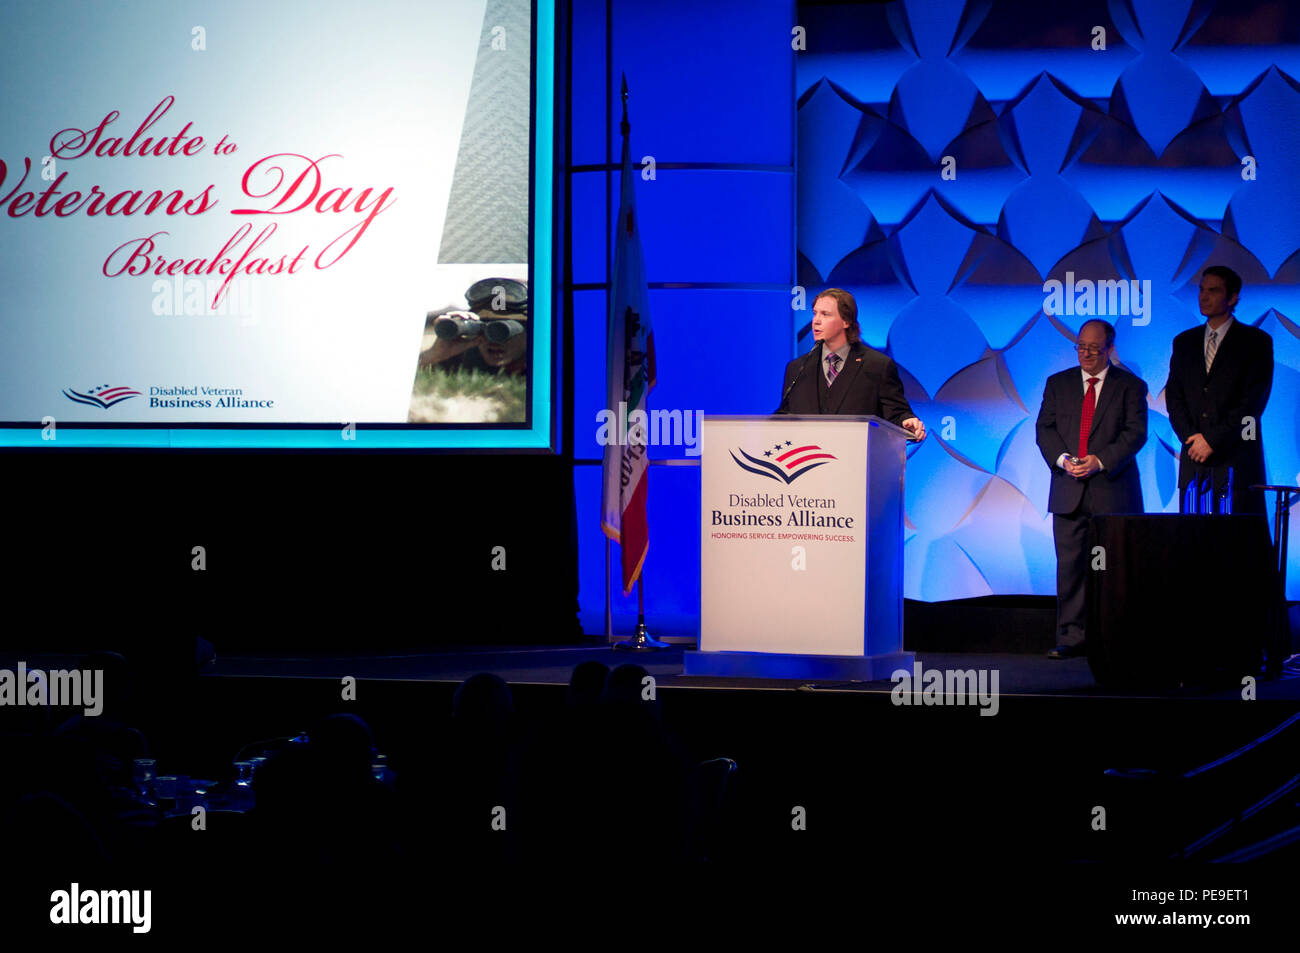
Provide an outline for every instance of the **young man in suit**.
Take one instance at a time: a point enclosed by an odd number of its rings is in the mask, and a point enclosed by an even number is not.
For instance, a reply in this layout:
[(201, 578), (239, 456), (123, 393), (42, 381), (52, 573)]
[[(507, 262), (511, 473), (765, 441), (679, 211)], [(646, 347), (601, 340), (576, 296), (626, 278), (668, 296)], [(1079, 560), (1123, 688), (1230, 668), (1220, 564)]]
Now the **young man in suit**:
[(1057, 644), (1048, 657), (1062, 659), (1085, 654), (1085, 583), (1090, 561), (1087, 546), (1089, 517), (1103, 513), (1140, 513), (1144, 511), (1140, 477), (1134, 458), (1147, 439), (1147, 386), (1139, 377), (1110, 362), (1116, 331), (1108, 321), (1093, 319), (1081, 326), (1076, 344), (1079, 366), (1048, 377), (1037, 423), (1037, 444), (1052, 473), (1047, 509), (1052, 513), (1057, 563), (1058, 616)]
[(1250, 491), (1249, 486), (1266, 482), (1260, 419), (1267, 403), (1273, 375), (1273, 341), (1268, 333), (1241, 323), (1232, 315), (1242, 284), (1241, 278), (1226, 266), (1210, 266), (1201, 275), (1198, 304), (1207, 324), (1179, 333), (1174, 339), (1165, 399), (1172, 428), (1182, 443), (1179, 466), (1180, 509), (1185, 505), (1185, 487), (1199, 472), (1211, 472), (1216, 489), (1226, 483), (1228, 467), (1233, 469), (1233, 513), (1266, 513), (1263, 491)]
[(906, 399), (897, 366), (890, 357), (861, 344), (855, 298), (845, 290), (833, 288), (822, 292), (814, 301), (812, 327), (816, 346), (808, 354), (789, 362), (785, 370), (783, 396), (776, 413), (809, 414), (875, 415), (903, 427), (914, 440), (923, 440), (926, 433), (924, 423), (915, 416)]

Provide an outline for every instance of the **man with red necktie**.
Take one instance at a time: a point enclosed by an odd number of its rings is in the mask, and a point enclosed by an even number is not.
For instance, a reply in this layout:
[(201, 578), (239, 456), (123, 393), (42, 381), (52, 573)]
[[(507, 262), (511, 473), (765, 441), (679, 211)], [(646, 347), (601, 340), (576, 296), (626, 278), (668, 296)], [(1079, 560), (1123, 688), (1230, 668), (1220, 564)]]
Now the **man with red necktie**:
[(1147, 439), (1147, 385), (1137, 376), (1110, 362), (1116, 331), (1109, 322), (1095, 318), (1081, 325), (1076, 344), (1079, 366), (1048, 377), (1037, 423), (1037, 444), (1052, 472), (1048, 509), (1052, 516), (1057, 560), (1057, 644), (1048, 657), (1056, 659), (1071, 658), (1085, 653), (1085, 584), (1090, 560), (1087, 545), (1089, 517), (1103, 513), (1140, 513), (1144, 511), (1140, 477), (1134, 458)]

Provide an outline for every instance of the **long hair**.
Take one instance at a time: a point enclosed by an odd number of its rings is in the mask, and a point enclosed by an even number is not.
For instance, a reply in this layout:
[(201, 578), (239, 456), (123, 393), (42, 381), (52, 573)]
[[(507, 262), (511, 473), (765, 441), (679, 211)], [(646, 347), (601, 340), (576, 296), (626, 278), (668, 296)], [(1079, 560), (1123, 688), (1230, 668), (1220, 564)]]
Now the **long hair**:
[(851, 293), (845, 290), (837, 288), (830, 288), (819, 293), (814, 300), (814, 308), (817, 300), (823, 297), (832, 297), (837, 303), (839, 313), (848, 326), (846, 330), (847, 341), (851, 344), (857, 344), (860, 339), (860, 331), (857, 318), (858, 311), (855, 299)]

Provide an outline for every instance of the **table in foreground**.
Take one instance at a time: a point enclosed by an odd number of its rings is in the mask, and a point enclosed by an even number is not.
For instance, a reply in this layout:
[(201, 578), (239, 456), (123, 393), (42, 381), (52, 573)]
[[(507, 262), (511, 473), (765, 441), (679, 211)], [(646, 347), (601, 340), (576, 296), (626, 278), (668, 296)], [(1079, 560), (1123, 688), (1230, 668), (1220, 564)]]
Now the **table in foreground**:
[(1087, 635), (1089, 664), (1099, 683), (1168, 687), (1180, 685), (1239, 685), (1245, 676), (1259, 677), (1275, 611), (1276, 575), (1266, 519), (1259, 515), (1149, 515), (1103, 515), (1092, 518), (1090, 529), (1091, 568), (1087, 585)]

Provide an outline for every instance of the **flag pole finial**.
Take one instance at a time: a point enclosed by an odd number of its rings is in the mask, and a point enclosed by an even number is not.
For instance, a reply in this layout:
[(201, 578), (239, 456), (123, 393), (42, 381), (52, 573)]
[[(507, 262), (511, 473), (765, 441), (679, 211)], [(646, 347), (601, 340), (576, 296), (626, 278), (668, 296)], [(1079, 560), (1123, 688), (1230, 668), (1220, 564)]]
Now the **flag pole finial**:
[(621, 133), (625, 138), (629, 134), (630, 130), (630, 124), (628, 118), (627, 104), (629, 95), (626, 74), (623, 72), (621, 86), (622, 118), (620, 127)]

